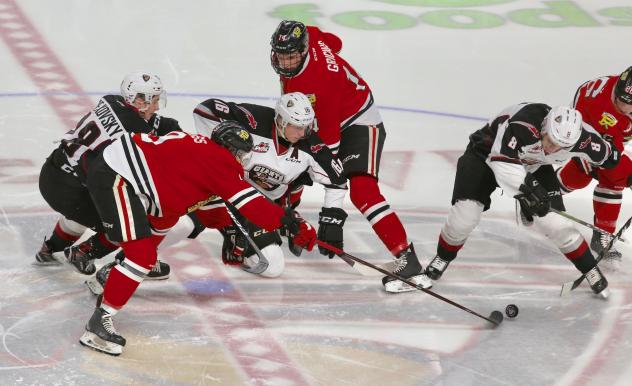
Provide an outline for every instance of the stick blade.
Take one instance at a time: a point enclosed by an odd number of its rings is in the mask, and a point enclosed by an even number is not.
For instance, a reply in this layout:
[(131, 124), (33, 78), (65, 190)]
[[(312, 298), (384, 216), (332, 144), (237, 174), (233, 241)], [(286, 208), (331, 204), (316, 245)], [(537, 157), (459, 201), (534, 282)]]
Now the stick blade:
[(491, 323), (493, 327), (494, 328), (500, 325), (502, 322), (504, 318), (502, 312), (495, 310), (489, 315), (488, 319)]

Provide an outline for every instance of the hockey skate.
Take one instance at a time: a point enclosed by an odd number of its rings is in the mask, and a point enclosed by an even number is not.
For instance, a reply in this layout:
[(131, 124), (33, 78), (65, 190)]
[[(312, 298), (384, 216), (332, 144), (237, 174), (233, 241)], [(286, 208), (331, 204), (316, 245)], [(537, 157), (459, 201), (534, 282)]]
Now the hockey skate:
[(165, 280), (169, 278), (170, 272), (170, 266), (166, 263), (159, 260), (158, 259), (151, 271), (149, 271), (145, 278), (147, 280)]
[(610, 292), (608, 288), (608, 282), (601, 272), (599, 268), (596, 266), (586, 273), (585, 276), (592, 290), (595, 294), (599, 295), (604, 298), (608, 298)]
[(450, 261), (444, 259), (436, 255), (429, 264), (426, 268), (425, 272), (428, 277), (433, 280), (437, 280), (441, 278), (442, 275), (445, 271), (449, 265)]
[[(622, 254), (616, 248), (614, 244), (606, 254), (605, 254), (602, 260), (601, 267), (610, 271), (616, 271), (619, 267), (621, 263), (622, 258)], [(595, 231), (593, 231), (590, 247), (596, 255), (600, 254), (609, 244), (612, 238), (612, 235), (605, 234)]]
[[(422, 265), (420, 264), (415, 252), (412, 243), (394, 260), (398, 263), (393, 272), (395, 274), (402, 277), (423, 288), (428, 289), (432, 287), (432, 282), (424, 272)], [(385, 276), (382, 280), (383, 285), (386, 292), (394, 293), (414, 291), (416, 288), (389, 276)]]
[(117, 356), (121, 354), (126, 342), (125, 338), (118, 334), (114, 327), (111, 315), (98, 306), (85, 327), (85, 331), (79, 341), (82, 345), (110, 355)]
[(48, 240), (45, 239), (40, 249), (35, 256), (35, 265), (47, 266), (50, 265), (58, 265), (62, 264), (53, 256), (53, 250), (49, 244)]
[(117, 263), (116, 259), (115, 261), (109, 263), (100, 268), (96, 273), (96, 274), (85, 281), (85, 284), (94, 295), (101, 295), (108, 277), (111, 270)]
[(92, 244), (90, 238), (82, 243), (65, 248), (63, 252), (67, 264), (69, 264), (78, 272), (85, 275), (91, 275), (96, 272), (96, 268), (94, 264), (94, 258), (92, 255)]

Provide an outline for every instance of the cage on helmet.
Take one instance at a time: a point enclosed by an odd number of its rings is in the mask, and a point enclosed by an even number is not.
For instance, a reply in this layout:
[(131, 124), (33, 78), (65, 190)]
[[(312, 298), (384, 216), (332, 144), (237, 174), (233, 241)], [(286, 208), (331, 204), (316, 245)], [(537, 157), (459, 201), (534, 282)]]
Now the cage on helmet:
[[(271, 47), (271, 52), (270, 56), (272, 68), (281, 76), (291, 77), (297, 74), (301, 69), (307, 56), (308, 42), (308, 32), (306, 26), (302, 23), (297, 21), (283, 20), (278, 26), (272, 35), (270, 43)], [(279, 62), (278, 54), (294, 54), (298, 54), (296, 60), (290, 62), (290, 67), (282, 66)]]
[(305, 94), (298, 92), (283, 94), (276, 103), (275, 110), (275, 121), (278, 132), (282, 138), (287, 139), (285, 135), (285, 130), (288, 124), (301, 128), (305, 128), (305, 136), (309, 135), (313, 129), (315, 114), (311, 103)]
[(236, 121), (227, 120), (220, 123), (214, 128), (211, 137), (212, 140), (221, 146), (227, 149), (240, 160), (242, 164), (246, 162), (253, 147), (253, 138), (243, 125)]
[(575, 145), (581, 136), (582, 128), (582, 115), (578, 110), (565, 106), (558, 106), (552, 108), (544, 119), (542, 133), (547, 134), (549, 138), (554, 144), (563, 148), (570, 148)]
[(161, 80), (157, 75), (144, 72), (134, 72), (127, 75), (123, 80), (120, 87), (121, 95), (128, 104), (133, 104), (136, 99), (140, 97), (146, 103), (151, 103), (154, 96), (158, 96), (160, 101), (160, 107), (163, 108), (166, 106), (166, 93)]
[(615, 87), (614, 93), (616, 98), (623, 102), (627, 104), (632, 104), (632, 66), (627, 69), (620, 75)]

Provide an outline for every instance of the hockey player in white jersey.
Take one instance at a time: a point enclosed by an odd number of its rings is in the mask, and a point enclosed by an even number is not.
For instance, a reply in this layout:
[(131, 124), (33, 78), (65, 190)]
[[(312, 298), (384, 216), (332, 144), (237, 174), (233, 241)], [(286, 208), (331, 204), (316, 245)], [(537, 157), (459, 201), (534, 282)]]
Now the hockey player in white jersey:
[[(215, 125), (224, 120), (230, 119), (239, 121), (247, 127), (253, 137), (254, 145), (250, 159), (243, 165), (247, 181), (272, 200), (296, 207), (304, 184), (310, 184), (314, 181), (324, 186), (325, 194), (324, 204), (319, 217), (319, 239), (341, 248), (343, 247), (343, 234), (342, 229), (347, 215), (342, 206), (346, 190), (345, 179), (342, 175), (342, 166), (327, 147), (313, 131), (315, 113), (308, 98), (303, 93), (289, 93), (281, 96), (274, 109), (269, 107), (251, 104), (238, 104), (217, 99), (209, 99), (199, 104), (194, 110), (194, 119), (197, 131), (202, 134), (210, 135)], [(281, 238), (275, 233), (265, 235), (260, 229), (249, 227), (250, 234), (269, 262), (268, 269), (261, 275), (271, 277), (280, 275), (284, 267), (284, 256), (279, 246)], [(221, 230), (226, 240), (223, 250), (224, 262), (235, 261), (239, 263), (243, 260), (246, 265), (252, 266), (258, 264), (258, 257), (235, 228)], [(287, 235), (290, 248), (296, 255), (301, 253), (291, 243), (292, 235)]]
[(522, 103), (509, 107), (492, 119), (486, 126), (472, 134), (467, 149), (458, 161), (451, 208), (438, 240), (436, 255), (426, 269), (427, 276), (436, 281), (442, 276), (480, 220), (482, 212), (489, 209), (491, 202), (490, 195), (499, 186), (506, 194), (517, 199), (520, 205), (519, 217), (525, 225), (530, 225), (550, 239), (555, 245), (578, 270), (585, 274), (594, 293), (607, 297), (608, 282), (599, 269), (588, 245), (580, 233), (569, 220), (556, 214), (550, 214), (549, 209), (565, 210), (559, 184), (551, 164), (564, 162), (574, 156), (605, 168), (614, 167), (620, 158), (616, 148), (589, 127), (582, 127), (582, 117), (578, 111), (565, 106), (552, 108), (544, 104)]

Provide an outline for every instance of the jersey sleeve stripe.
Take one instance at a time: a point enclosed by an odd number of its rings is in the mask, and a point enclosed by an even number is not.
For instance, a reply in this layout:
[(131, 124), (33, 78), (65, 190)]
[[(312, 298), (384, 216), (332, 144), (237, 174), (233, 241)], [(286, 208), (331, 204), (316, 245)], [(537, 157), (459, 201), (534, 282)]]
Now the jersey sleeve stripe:
[(522, 163), (520, 160), (502, 156), (492, 156), (491, 158), (490, 156), (490, 161), (495, 162), (504, 162), (508, 163), (517, 164), (521, 165)]
[(220, 122), (220, 118), (215, 115), (214, 115), (212, 111), (206, 107), (202, 105), (198, 105), (194, 110), (194, 114), (196, 114), (202, 117), (203, 118), (215, 121)]
[(149, 213), (154, 216), (159, 217), (163, 214), (162, 213), (159, 200), (146, 162), (142, 153), (134, 143), (131, 136), (123, 136), (122, 145), (125, 155), (134, 179), (135, 184), (138, 188), (141, 194), (145, 195), (149, 198), (150, 204)]
[(252, 187), (243, 190), (239, 192), (227, 200), (233, 205), (238, 209), (239, 209), (247, 203), (253, 199), (261, 195)]

